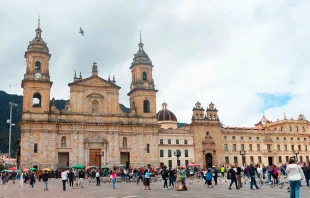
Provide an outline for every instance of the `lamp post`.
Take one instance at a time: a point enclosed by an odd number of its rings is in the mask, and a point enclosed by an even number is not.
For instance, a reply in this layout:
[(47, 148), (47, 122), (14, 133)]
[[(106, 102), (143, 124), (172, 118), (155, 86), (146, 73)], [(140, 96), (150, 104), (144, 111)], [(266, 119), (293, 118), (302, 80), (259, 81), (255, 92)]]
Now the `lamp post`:
[(12, 106), (17, 107), (18, 105), (12, 102), (9, 102), (10, 108), (10, 120), (6, 120), (8, 121), (6, 122), (10, 124), (9, 133), (9, 153), (8, 151), (9, 162), (10, 164), (11, 152), (11, 127), (16, 125), (14, 124), (12, 124)]
[(240, 154), (242, 157), (242, 163), (244, 167), (245, 165), (245, 160), (244, 156), (246, 153), (246, 151), (242, 150), (241, 149)]
[(104, 157), (104, 151), (102, 151), (102, 155), (98, 154), (97, 153), (96, 151), (95, 153), (97, 158), (98, 156), (99, 162), (99, 170), (101, 167), (101, 162), (100, 158), (101, 156)]
[(298, 156), (297, 155), (299, 154), (299, 150), (297, 151), (293, 151), (295, 155), (296, 156), (295, 161), (298, 161)]
[(176, 150), (175, 152), (174, 150), (174, 154), (177, 158), (177, 166), (181, 166), (180, 165), (179, 157), (181, 156), (181, 151), (180, 150)]

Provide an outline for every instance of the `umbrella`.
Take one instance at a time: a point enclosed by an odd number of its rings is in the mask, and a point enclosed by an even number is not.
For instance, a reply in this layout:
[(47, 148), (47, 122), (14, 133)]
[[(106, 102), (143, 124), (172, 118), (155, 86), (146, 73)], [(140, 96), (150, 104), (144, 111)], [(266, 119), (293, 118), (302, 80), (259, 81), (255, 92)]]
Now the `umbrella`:
[(9, 170), (3, 170), (1, 171), (0, 172), (7, 172)]
[(45, 170), (49, 172), (52, 170), (49, 168), (45, 168), (42, 170)]
[(17, 170), (15, 167), (12, 167), (7, 170), (13, 170), (11, 171)]
[(196, 163), (189, 163), (188, 167), (189, 166), (193, 167), (197, 166), (200, 166), (200, 164)]
[(20, 171), (21, 170), (16, 170), (13, 172), (15, 172), (19, 173)]
[(37, 169), (33, 167), (29, 169), (31, 170), (32, 171), (38, 170)]
[(87, 166), (85, 169), (87, 170), (91, 168), (99, 168), (96, 166)]
[(109, 169), (110, 167), (106, 165), (101, 167), (103, 169)]
[(24, 168), (24, 169), (22, 170), (26, 172), (30, 170), (26, 168)]
[(119, 167), (125, 167), (125, 165), (121, 164), (120, 163)]
[(78, 169), (84, 169), (85, 167), (83, 165), (77, 164), (73, 166), (73, 168)]

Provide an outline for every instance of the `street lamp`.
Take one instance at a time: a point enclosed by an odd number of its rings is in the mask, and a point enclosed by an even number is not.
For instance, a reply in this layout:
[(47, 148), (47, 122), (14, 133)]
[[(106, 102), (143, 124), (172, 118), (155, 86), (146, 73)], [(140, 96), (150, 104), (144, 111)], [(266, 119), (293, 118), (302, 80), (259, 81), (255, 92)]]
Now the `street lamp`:
[(99, 161), (99, 170), (101, 167), (101, 162), (100, 158), (101, 156), (104, 157), (104, 151), (102, 151), (102, 155), (96, 153), (98, 152), (95, 152), (96, 157), (98, 157)]
[(175, 152), (174, 150), (174, 154), (177, 158), (177, 166), (180, 166), (180, 162), (179, 158), (181, 155), (181, 151), (180, 150), (176, 150)]
[(293, 151), (296, 157), (295, 160), (296, 161), (298, 161), (298, 159), (297, 155), (299, 154), (299, 150), (297, 151)]
[(16, 125), (12, 123), (12, 106), (17, 107), (18, 105), (12, 102), (9, 102), (10, 108), (10, 120), (6, 120), (8, 121), (6, 122), (10, 124), (9, 133), (9, 154), (8, 152), (9, 161), (10, 163), (11, 153), (11, 127)]
[(241, 149), (240, 154), (242, 157), (242, 163), (244, 167), (245, 165), (245, 159), (244, 155), (246, 154), (246, 151), (242, 150)]

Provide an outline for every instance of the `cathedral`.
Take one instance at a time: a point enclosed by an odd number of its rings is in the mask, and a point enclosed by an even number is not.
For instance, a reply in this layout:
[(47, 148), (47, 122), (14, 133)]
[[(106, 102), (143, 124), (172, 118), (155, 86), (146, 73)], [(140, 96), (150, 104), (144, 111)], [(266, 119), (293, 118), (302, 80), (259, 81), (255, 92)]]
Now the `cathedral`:
[(51, 55), (46, 43), (43, 39), (39, 21), (35, 37), (29, 44), (25, 53), (26, 63), (26, 72), (21, 84), (23, 91), (23, 108), (22, 119), (20, 123), (21, 137), (19, 144), (18, 160), (19, 168), (52, 168), (71, 167), (77, 163), (87, 166), (118, 166), (122, 164), (127, 167), (160, 167), (164, 165), (171, 167), (179, 165), (199, 164), (201, 168), (207, 168), (216, 165), (237, 163), (242, 164), (253, 162), (264, 164), (273, 164), (286, 163), (290, 157), (294, 156), (300, 161), (309, 161), (309, 155), (308, 146), (310, 141), (309, 124), (304, 115), (299, 115), (297, 119), (287, 119), (285, 115), (283, 119), (274, 122), (270, 121), (264, 116), (252, 127), (224, 127), (219, 118), (218, 111), (212, 101), (205, 110), (201, 103), (197, 102), (192, 109), (191, 123), (178, 129), (177, 116), (169, 110), (166, 102), (162, 103), (162, 109), (157, 112), (156, 107), (156, 96), (157, 92), (152, 74), (153, 64), (146, 52), (140, 36), (140, 41), (138, 49), (129, 68), (131, 72), (131, 81), (129, 94), (130, 113), (123, 112), (119, 103), (119, 87), (114, 78), (103, 79), (98, 74), (99, 66), (95, 62), (90, 68), (91, 76), (83, 79), (81, 75), (74, 75), (73, 81), (67, 85), (70, 87), (70, 99), (62, 110), (56, 108), (55, 101), (50, 95), (52, 84), (49, 73), (49, 62)]

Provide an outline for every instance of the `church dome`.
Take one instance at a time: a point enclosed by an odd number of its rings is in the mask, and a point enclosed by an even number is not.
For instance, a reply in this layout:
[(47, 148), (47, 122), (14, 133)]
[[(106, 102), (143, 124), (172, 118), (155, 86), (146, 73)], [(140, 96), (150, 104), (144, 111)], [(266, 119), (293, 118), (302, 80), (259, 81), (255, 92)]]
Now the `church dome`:
[(159, 111), (156, 116), (157, 116), (157, 120), (160, 122), (161, 121), (172, 121), (177, 122), (177, 118), (176, 118), (175, 114), (167, 109), (167, 104), (165, 101), (162, 105), (162, 110)]

